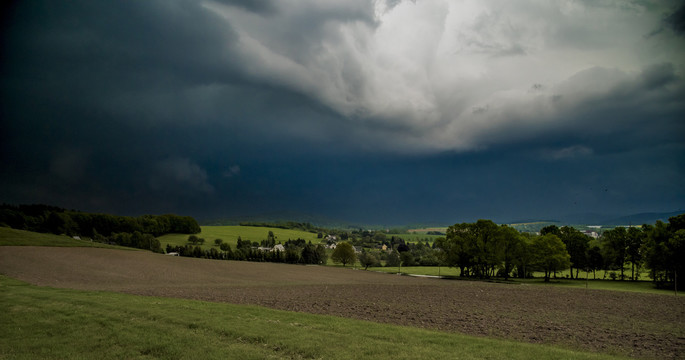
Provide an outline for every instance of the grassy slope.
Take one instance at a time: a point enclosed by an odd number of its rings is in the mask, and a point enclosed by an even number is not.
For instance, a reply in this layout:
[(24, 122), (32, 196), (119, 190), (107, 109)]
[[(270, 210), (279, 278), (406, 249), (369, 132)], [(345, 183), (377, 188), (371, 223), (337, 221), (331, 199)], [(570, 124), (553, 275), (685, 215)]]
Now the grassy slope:
[[(269, 231), (272, 231), (276, 237), (276, 243), (280, 242), (284, 243), (289, 239), (293, 240), (301, 238), (316, 244), (322, 240), (317, 238), (317, 234), (304, 231), (275, 228), (244, 226), (201, 226), (201, 233), (196, 236), (205, 239), (205, 243), (202, 247), (207, 250), (212, 247), (219, 248), (214, 245), (214, 240), (218, 238), (231, 245), (232, 249), (236, 249), (237, 240), (239, 236), (244, 240), (260, 242), (266, 239)], [(163, 248), (168, 244), (175, 246), (180, 246), (188, 244), (187, 240), (190, 235), (184, 234), (169, 234), (158, 238), (161, 243)]]
[(139, 358), (177, 359), (184, 358), (280, 359), (319, 358), (352, 359), (363, 358), (386, 359), (446, 358), (455, 359), (528, 359), (533, 358), (556, 359), (596, 359), (613, 358), (606, 355), (577, 352), (553, 347), (475, 337), (326, 316), (288, 312), (256, 307), (164, 298), (148, 297), (102, 292), (92, 292), (38, 287), (0, 276), (0, 306), (4, 309), (0, 314), (0, 358), (25, 359), (57, 358), (66, 359), (98, 357), (102, 359)]
[(74, 239), (68, 236), (60, 235), (38, 233), (27, 231), (8, 228), (4, 227), (0, 227), (0, 246), (44, 246), (67, 247), (86, 247), (109, 248), (118, 249), (137, 250), (132, 248), (116, 246), (83, 240)]

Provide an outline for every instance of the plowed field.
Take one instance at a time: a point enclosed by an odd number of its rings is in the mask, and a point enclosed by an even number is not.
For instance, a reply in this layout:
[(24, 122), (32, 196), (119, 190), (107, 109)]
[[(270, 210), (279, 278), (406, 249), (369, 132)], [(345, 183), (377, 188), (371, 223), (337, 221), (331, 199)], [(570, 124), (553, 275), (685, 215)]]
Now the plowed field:
[(29, 247), (0, 247), (0, 273), (37, 285), (89, 290), (104, 290), (138, 294), (257, 305), (286, 310), (339, 316), (381, 322), (537, 343), (545, 343), (592, 351), (614, 353), (644, 358), (685, 358), (685, 297), (608, 291), (598, 291), (527, 285), (517, 285), (416, 278), (329, 267), (207, 260), (173, 257), (144, 252), (101, 249)]

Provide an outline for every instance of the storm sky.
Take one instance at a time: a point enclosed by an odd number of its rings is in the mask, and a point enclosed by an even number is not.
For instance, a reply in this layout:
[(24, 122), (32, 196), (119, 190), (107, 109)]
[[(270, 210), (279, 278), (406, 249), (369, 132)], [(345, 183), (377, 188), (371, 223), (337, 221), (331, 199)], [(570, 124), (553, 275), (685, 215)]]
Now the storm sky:
[(365, 223), (397, 224), (428, 222), (447, 224), (484, 218), (503, 222), (530, 218), (559, 219), (574, 213), (622, 214), (685, 210), (685, 8), (680, 1), (587, 0), (547, 1), (337, 0), (87, 1), (20, 1), (4, 6), (0, 71), (0, 203), (46, 203), (86, 211), (128, 215), (174, 213), (205, 219), (274, 215), (290, 220), (304, 215)]

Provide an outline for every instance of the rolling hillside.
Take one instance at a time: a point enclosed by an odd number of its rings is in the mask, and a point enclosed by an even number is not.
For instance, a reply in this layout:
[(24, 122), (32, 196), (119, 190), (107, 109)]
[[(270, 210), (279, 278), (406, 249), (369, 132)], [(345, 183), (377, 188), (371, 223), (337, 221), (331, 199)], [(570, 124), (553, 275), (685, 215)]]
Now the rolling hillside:
[[(317, 238), (317, 234), (304, 231), (278, 228), (247, 226), (201, 226), (202, 231), (197, 236), (206, 240), (202, 247), (207, 250), (215, 246), (214, 239), (222, 239), (224, 243), (228, 243), (234, 250), (239, 236), (243, 241), (247, 240), (258, 243), (267, 238), (269, 231), (273, 232), (276, 238), (276, 243), (280, 242), (284, 243), (289, 240), (295, 240), (299, 238), (309, 241), (315, 244), (320, 242), (322, 239)], [(169, 234), (158, 238), (163, 248), (168, 244), (174, 246), (180, 246), (188, 244), (188, 234)]]

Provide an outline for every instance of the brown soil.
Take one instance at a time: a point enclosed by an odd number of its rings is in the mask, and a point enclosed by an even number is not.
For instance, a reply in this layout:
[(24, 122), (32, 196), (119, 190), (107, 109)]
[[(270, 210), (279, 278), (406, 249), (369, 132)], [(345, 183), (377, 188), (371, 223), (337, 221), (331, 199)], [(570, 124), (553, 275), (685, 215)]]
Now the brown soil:
[(537, 343), (553, 344), (577, 349), (647, 358), (685, 358), (685, 297), (609, 291), (599, 291), (528, 285), (517, 285), (416, 278), (329, 267), (205, 260), (174, 257), (137, 251), (75, 248), (0, 247), (0, 273), (37, 285), (90, 290), (105, 290), (139, 294), (257, 305), (286, 310), (339, 316), (372, 321)]

